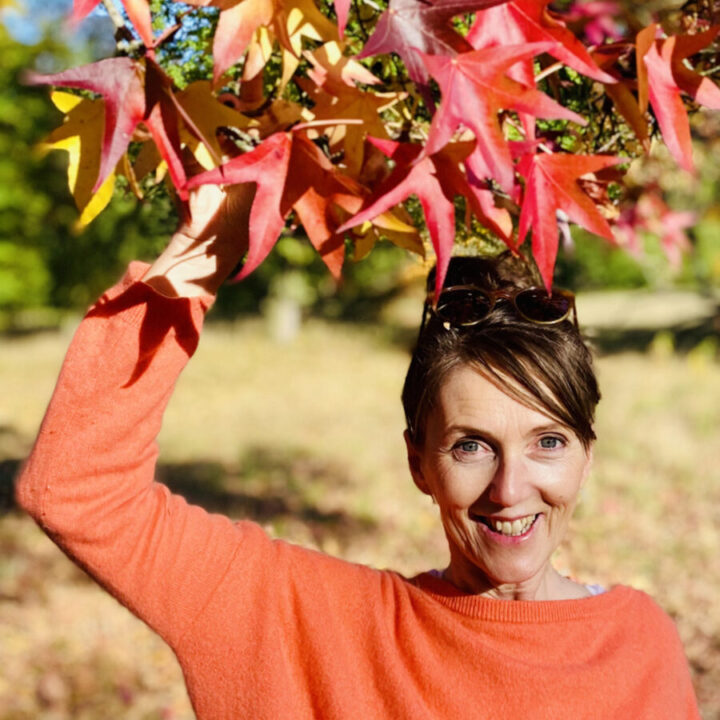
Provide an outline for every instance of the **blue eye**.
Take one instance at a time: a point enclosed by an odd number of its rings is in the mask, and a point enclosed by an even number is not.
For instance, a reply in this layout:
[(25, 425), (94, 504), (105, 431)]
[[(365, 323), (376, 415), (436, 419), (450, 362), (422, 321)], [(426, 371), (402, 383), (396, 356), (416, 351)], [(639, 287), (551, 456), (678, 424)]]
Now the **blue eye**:
[(553, 450), (558, 448), (564, 445), (565, 441), (561, 438), (556, 436), (545, 436), (540, 439), (540, 446), (542, 449)]
[(493, 450), (480, 440), (464, 439), (457, 442), (452, 448), (452, 454), (455, 459), (460, 462), (471, 462), (489, 457), (493, 455)]
[(477, 441), (471, 440), (460, 442), (457, 447), (463, 452), (470, 453), (474, 453), (480, 449), (480, 445)]

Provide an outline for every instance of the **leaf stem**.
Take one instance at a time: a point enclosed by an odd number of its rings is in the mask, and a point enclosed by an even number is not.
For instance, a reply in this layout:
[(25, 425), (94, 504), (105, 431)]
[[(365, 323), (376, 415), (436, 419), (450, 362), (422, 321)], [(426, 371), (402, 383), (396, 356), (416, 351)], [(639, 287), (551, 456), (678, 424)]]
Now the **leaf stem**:
[(535, 76), (535, 82), (537, 83), (562, 68), (563, 64), (562, 62), (557, 62), (544, 69)]

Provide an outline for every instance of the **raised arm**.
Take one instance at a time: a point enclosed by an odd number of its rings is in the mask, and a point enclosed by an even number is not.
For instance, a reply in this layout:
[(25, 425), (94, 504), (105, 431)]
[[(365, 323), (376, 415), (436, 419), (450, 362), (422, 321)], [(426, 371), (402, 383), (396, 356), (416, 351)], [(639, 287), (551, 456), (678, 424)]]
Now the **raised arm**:
[(134, 263), (121, 283), (103, 295), (81, 323), (68, 352), (58, 383), (31, 455), (19, 477), (17, 500), (72, 559), (173, 644), (200, 610), (227, 570), (242, 540), (238, 528), (225, 518), (208, 515), (153, 481), (157, 453), (155, 441), (166, 405), (178, 376), (196, 346), (205, 310), (212, 302), (214, 292), (242, 257), (247, 245), (248, 212), (253, 189), (239, 188), (228, 194), (216, 187), (202, 187), (191, 196), (190, 211), (160, 258), (150, 268)]

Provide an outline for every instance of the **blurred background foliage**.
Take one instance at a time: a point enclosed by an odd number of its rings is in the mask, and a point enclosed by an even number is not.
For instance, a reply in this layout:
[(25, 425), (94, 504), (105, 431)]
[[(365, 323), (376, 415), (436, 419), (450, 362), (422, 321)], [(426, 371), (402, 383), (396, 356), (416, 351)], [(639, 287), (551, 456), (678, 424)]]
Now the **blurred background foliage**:
[[(55, 324), (65, 311), (77, 312), (88, 306), (103, 289), (116, 280), (130, 259), (152, 259), (162, 247), (177, 220), (174, 204), (162, 187), (141, 203), (118, 187), (110, 207), (80, 233), (74, 228), (78, 215), (67, 187), (65, 153), (40, 154), (34, 147), (62, 118), (49, 101), (46, 90), (22, 86), (22, 71), (32, 67), (47, 72), (91, 61), (112, 53), (112, 26), (99, 10), (74, 34), (59, 31), (69, 3), (16, 0), (0, 10), (0, 244), (0, 329), (19, 329)], [(692, 248), (677, 268), (669, 266), (656, 237), (646, 236), (644, 254), (633, 256), (579, 230), (561, 249), (555, 281), (575, 289), (683, 287), (706, 291), (720, 285), (720, 120), (711, 114), (697, 113), (693, 119), (699, 175), (691, 179), (658, 149), (636, 174), (638, 186), (658, 185), (673, 210), (694, 210), (699, 221), (689, 234)], [(267, 309), (279, 298), (289, 299), (301, 312), (346, 319), (375, 316), (387, 300), (404, 289), (405, 283), (422, 275), (417, 261), (388, 243), (382, 243), (362, 262), (347, 261), (342, 284), (337, 288), (316, 253), (303, 237), (283, 237), (266, 262), (246, 281), (221, 294), (215, 315), (226, 318)], [(209, 8), (205, 18), (179, 35), (164, 51), (172, 55), (179, 85), (209, 73), (209, 53), (202, 54), (215, 22), (215, 11)], [(166, 22), (167, 2), (153, 0), (157, 21)], [(646, 3), (637, 12), (648, 12)]]

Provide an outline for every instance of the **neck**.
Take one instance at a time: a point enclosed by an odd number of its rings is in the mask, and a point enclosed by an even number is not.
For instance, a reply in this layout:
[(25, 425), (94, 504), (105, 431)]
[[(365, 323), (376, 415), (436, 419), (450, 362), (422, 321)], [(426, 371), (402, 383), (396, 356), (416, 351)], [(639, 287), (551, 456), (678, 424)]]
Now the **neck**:
[(494, 582), (474, 567), (471, 569), (464, 567), (464, 563), (451, 562), (443, 574), (443, 578), (460, 590), (468, 594), (479, 595), (499, 600), (536, 601), (578, 599), (592, 595), (584, 586), (561, 575), (548, 563), (544, 570), (531, 578), (519, 582), (505, 583)]

